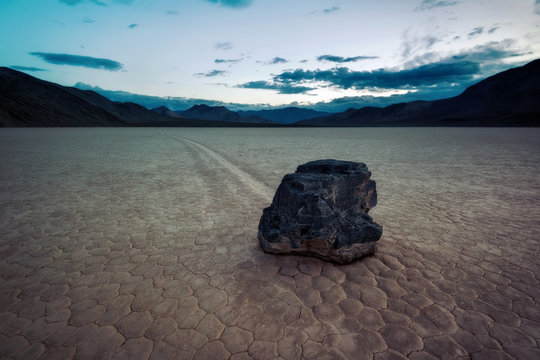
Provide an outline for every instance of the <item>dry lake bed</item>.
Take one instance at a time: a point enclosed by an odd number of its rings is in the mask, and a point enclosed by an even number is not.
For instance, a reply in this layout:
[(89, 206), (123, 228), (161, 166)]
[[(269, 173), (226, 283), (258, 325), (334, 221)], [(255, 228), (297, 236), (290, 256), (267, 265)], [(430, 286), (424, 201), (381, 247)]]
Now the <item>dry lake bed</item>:
[[(540, 129), (417, 128), (343, 129), (120, 129), (89, 128), (85, 129), (0, 129), (0, 358), (40, 359), (373, 359), (540, 359)], [(376, 255), (341, 267), (317, 259), (265, 254), (258, 248), (257, 233), (258, 220), (284, 175), (307, 161), (326, 158), (366, 162), (378, 187), (379, 203), (370, 213), (384, 229)]]

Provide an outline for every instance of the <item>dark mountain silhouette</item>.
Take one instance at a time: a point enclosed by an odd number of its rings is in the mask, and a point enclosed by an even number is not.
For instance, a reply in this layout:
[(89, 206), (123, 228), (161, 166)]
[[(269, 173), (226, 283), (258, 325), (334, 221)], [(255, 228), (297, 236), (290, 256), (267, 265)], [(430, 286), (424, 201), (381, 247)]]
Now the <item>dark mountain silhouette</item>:
[(290, 124), (302, 120), (304, 120), (331, 115), (331, 113), (302, 108), (294, 107), (288, 107), (280, 109), (263, 110), (243, 111), (238, 111), (238, 114), (243, 117), (250, 116), (256, 116), (271, 120), (276, 123), (283, 124)]
[(231, 111), (223, 106), (210, 106), (202, 104), (203, 105), (195, 105), (185, 111), (176, 113), (185, 117), (203, 120), (209, 120), (229, 122), (261, 123), (273, 123), (272, 121), (258, 116), (241, 116), (236, 112)]
[(324, 126), (540, 126), (540, 59), (520, 67), (510, 69), (487, 78), (468, 88), (462, 94), (451, 98), (433, 101), (418, 101), (396, 104), (381, 108), (375, 107), (366, 107), (359, 109), (352, 109), (329, 116), (297, 122), (295, 125), (303, 126), (307, 125)]
[(141, 125), (151, 123), (162, 123), (168, 121), (169, 119), (152, 112), (141, 106), (133, 103), (121, 103), (113, 102), (102, 96), (92, 91), (76, 89), (41, 80), (20, 72), (0, 66), (0, 127), (19, 127), (70, 126), (74, 127), (85, 126), (126, 126)]
[(0, 127), (81, 127), (104, 126), (159, 126), (220, 127), (261, 126), (261, 124), (249, 124), (236, 122), (192, 119), (184, 117), (171, 111), (165, 107), (152, 111), (134, 103), (126, 102), (122, 103), (111, 101), (93, 91), (67, 87), (38, 79), (24, 73), (0, 66)]
[[(183, 112), (174, 112), (163, 106), (152, 111), (134, 103), (126, 102), (113, 102), (93, 91), (67, 87), (41, 80), (12, 69), (0, 67), (0, 127), (87, 126), (281, 126), (264, 117), (248, 113), (243, 116), (222, 106), (196, 105)], [(540, 126), (540, 59), (526, 65), (505, 71), (485, 79), (467, 89), (457, 97), (433, 101), (416, 101), (391, 105), (383, 108), (369, 107), (354, 109), (328, 116), (299, 121), (287, 126)], [(291, 114), (301, 112), (288, 109), (270, 110), (268, 117), (279, 116), (281, 110), (281, 121)]]
[(168, 107), (164, 106), (160, 106), (160, 107), (152, 109), (151, 110), (163, 116), (174, 118), (182, 118), (182, 117), (179, 113), (169, 109)]

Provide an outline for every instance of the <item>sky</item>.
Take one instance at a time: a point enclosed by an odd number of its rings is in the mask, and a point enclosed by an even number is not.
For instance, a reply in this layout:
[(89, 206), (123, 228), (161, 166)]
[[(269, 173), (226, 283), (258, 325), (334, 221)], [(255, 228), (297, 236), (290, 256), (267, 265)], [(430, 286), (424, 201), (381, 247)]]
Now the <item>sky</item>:
[(503, 70), (523, 64), (540, 57), (540, 0), (255, 0), (0, 0), (0, 66), (7, 66), (39, 78), (64, 85), (97, 90), (126, 100), (137, 99), (147, 107), (161, 102), (177, 111), (194, 103), (223, 104), (233, 109), (252, 109), (289, 106), (304, 106), (326, 111), (343, 111), (350, 107), (383, 106), (402, 101), (438, 99), (458, 95), (469, 85)]

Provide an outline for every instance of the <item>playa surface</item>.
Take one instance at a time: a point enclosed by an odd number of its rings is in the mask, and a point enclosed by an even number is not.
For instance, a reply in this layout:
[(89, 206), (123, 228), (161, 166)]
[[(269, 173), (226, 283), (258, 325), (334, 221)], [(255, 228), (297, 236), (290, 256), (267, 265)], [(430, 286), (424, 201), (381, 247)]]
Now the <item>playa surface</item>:
[[(540, 359), (540, 129), (350, 129), (0, 129), (0, 358), (217, 359), (403, 359), (467, 358), (480, 359)], [(257, 243), (257, 227), (263, 208), (268, 206), (283, 174), (293, 172), (300, 163), (326, 158), (366, 162), (376, 183), (380, 202), (370, 213), (384, 229), (376, 255), (342, 267), (316, 259), (264, 254)]]

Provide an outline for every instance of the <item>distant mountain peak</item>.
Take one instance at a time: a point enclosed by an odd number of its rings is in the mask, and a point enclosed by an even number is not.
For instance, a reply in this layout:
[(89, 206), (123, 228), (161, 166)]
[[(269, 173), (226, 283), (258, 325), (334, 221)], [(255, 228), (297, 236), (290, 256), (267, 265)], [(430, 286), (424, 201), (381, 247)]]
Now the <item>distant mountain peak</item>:
[(194, 105), (186, 111), (197, 110), (203, 110), (207, 111), (214, 107), (212, 107), (205, 104), (198, 104)]
[(252, 123), (272, 123), (272, 121), (261, 117), (251, 116), (244, 117), (240, 115), (236, 112), (230, 110), (223, 106), (210, 106), (203, 104), (199, 104), (193, 106), (187, 110), (182, 112), (178, 112), (180, 115), (191, 118), (196, 119), (243, 123), (241, 122)]
[(290, 106), (285, 108), (273, 109), (260, 110), (246, 111), (239, 111), (238, 113), (242, 116), (256, 116), (260, 117), (265, 118), (274, 122), (282, 124), (288, 124), (296, 122), (301, 120), (310, 119), (318, 117), (331, 115), (331, 113), (318, 111), (311, 109)]

